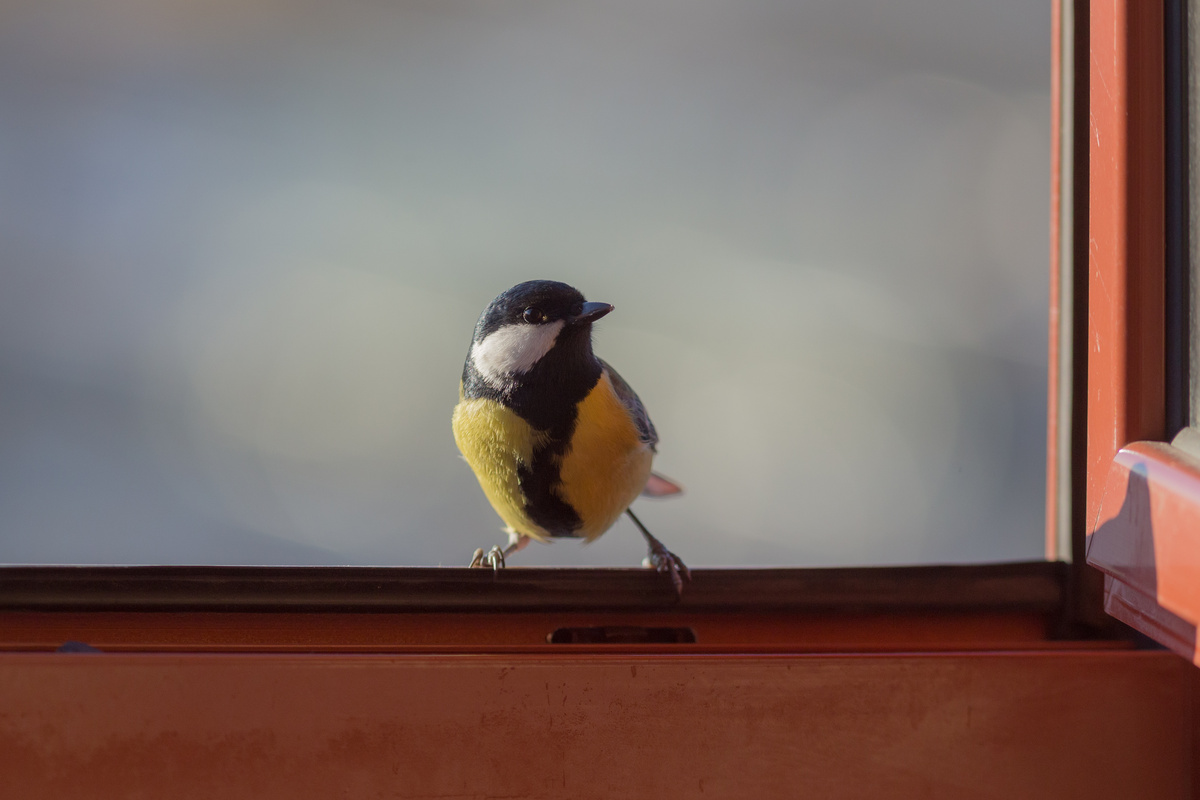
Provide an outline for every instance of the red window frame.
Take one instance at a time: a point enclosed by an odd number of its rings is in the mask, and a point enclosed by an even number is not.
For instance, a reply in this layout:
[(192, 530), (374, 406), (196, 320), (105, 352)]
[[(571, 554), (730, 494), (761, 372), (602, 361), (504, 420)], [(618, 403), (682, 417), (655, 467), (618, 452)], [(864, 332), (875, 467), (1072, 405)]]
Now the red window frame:
[(1072, 356), (1086, 361), (1085, 385), (1074, 390), (1086, 392), (1086, 464), (1083, 479), (1087, 563), (1104, 574), (1104, 610), (1199, 665), (1195, 629), (1200, 621), (1200, 462), (1167, 442), (1166, 396), (1166, 249), (1164, 3), (1138, 0), (1092, 0), (1089, 15), (1086, 283), (1076, 283), (1087, 295), (1074, 301), (1075, 313), (1086, 313), (1086, 342), (1074, 341)]

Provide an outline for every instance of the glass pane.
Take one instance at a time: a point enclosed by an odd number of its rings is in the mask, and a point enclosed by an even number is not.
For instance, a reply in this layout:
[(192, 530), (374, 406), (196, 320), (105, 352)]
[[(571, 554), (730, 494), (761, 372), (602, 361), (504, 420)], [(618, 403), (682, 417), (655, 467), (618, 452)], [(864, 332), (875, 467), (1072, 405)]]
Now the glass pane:
[[(640, 2), (210, 3), (193, 0), (59, 4), (20, 0), (5, 7), (0, 42), (0, 562), (464, 565), (474, 547), (505, 542), (499, 522), (454, 446), (449, 420), (475, 318), (497, 292), (528, 278), (557, 278), (618, 309), (596, 325), (596, 348), (641, 394), (661, 437), (656, 468), (687, 487), (683, 497), (634, 504), (648, 528), (693, 566), (880, 564), (1041, 558), (1043, 547), (1050, 7), (1045, 1)], [(637, 564), (646, 548), (625, 519), (593, 545), (530, 546), (518, 564)]]

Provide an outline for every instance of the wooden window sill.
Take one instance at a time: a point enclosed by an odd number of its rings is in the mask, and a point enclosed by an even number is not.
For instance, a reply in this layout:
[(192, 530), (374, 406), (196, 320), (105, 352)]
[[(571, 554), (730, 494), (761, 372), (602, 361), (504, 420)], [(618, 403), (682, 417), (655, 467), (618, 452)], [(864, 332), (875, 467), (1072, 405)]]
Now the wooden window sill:
[[(133, 567), (0, 567), (0, 650), (53, 650), (66, 641), (79, 641), (109, 652), (503, 652), (634, 651), (643, 652), (845, 652), (1039, 649), (1062, 641), (1067, 573), (1063, 563), (1030, 563), (955, 566), (827, 569), (699, 569), (680, 600), (660, 576), (643, 569), (510, 569), (499, 572), (446, 568)], [(685, 629), (694, 634), (694, 644), (631, 643), (624, 629)], [(616, 631), (612, 644), (549, 644), (551, 633), (566, 628)]]

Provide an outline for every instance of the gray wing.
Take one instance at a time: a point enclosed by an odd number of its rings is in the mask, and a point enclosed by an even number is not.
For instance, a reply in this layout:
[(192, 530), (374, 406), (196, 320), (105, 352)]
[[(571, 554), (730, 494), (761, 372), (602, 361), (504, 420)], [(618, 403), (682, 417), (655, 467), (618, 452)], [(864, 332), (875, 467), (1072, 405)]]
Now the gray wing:
[(639, 433), (639, 438), (653, 449), (658, 441), (658, 435), (645, 408), (635, 392), (624, 380), (611, 365), (601, 359), (601, 364), (608, 374), (617, 396), (633, 418)]

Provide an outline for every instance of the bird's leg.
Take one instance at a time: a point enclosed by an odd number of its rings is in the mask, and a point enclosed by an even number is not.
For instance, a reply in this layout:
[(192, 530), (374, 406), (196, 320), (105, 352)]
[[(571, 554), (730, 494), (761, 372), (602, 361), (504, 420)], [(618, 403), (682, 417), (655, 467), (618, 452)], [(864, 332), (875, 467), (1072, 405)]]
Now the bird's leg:
[(506, 566), (505, 559), (506, 553), (498, 546), (494, 546), (485, 553), (484, 548), (476, 548), (473, 555), (469, 568), (481, 568), (486, 565), (491, 566), (494, 571)]
[(510, 534), (510, 544), (502, 550), (499, 546), (494, 546), (489, 550), (485, 552), (483, 548), (476, 548), (468, 568), (481, 568), (486, 565), (491, 566), (494, 571), (506, 567), (506, 558), (524, 547), (529, 541), (528, 537), (516, 534)]
[(645, 566), (656, 568), (656, 572), (668, 574), (678, 595), (682, 596), (683, 584), (683, 579), (691, 580), (690, 571), (682, 559), (670, 551), (650, 533), (631, 510), (627, 508), (626, 512), (633, 521), (647, 541), (649, 550), (647, 558), (643, 562)]

